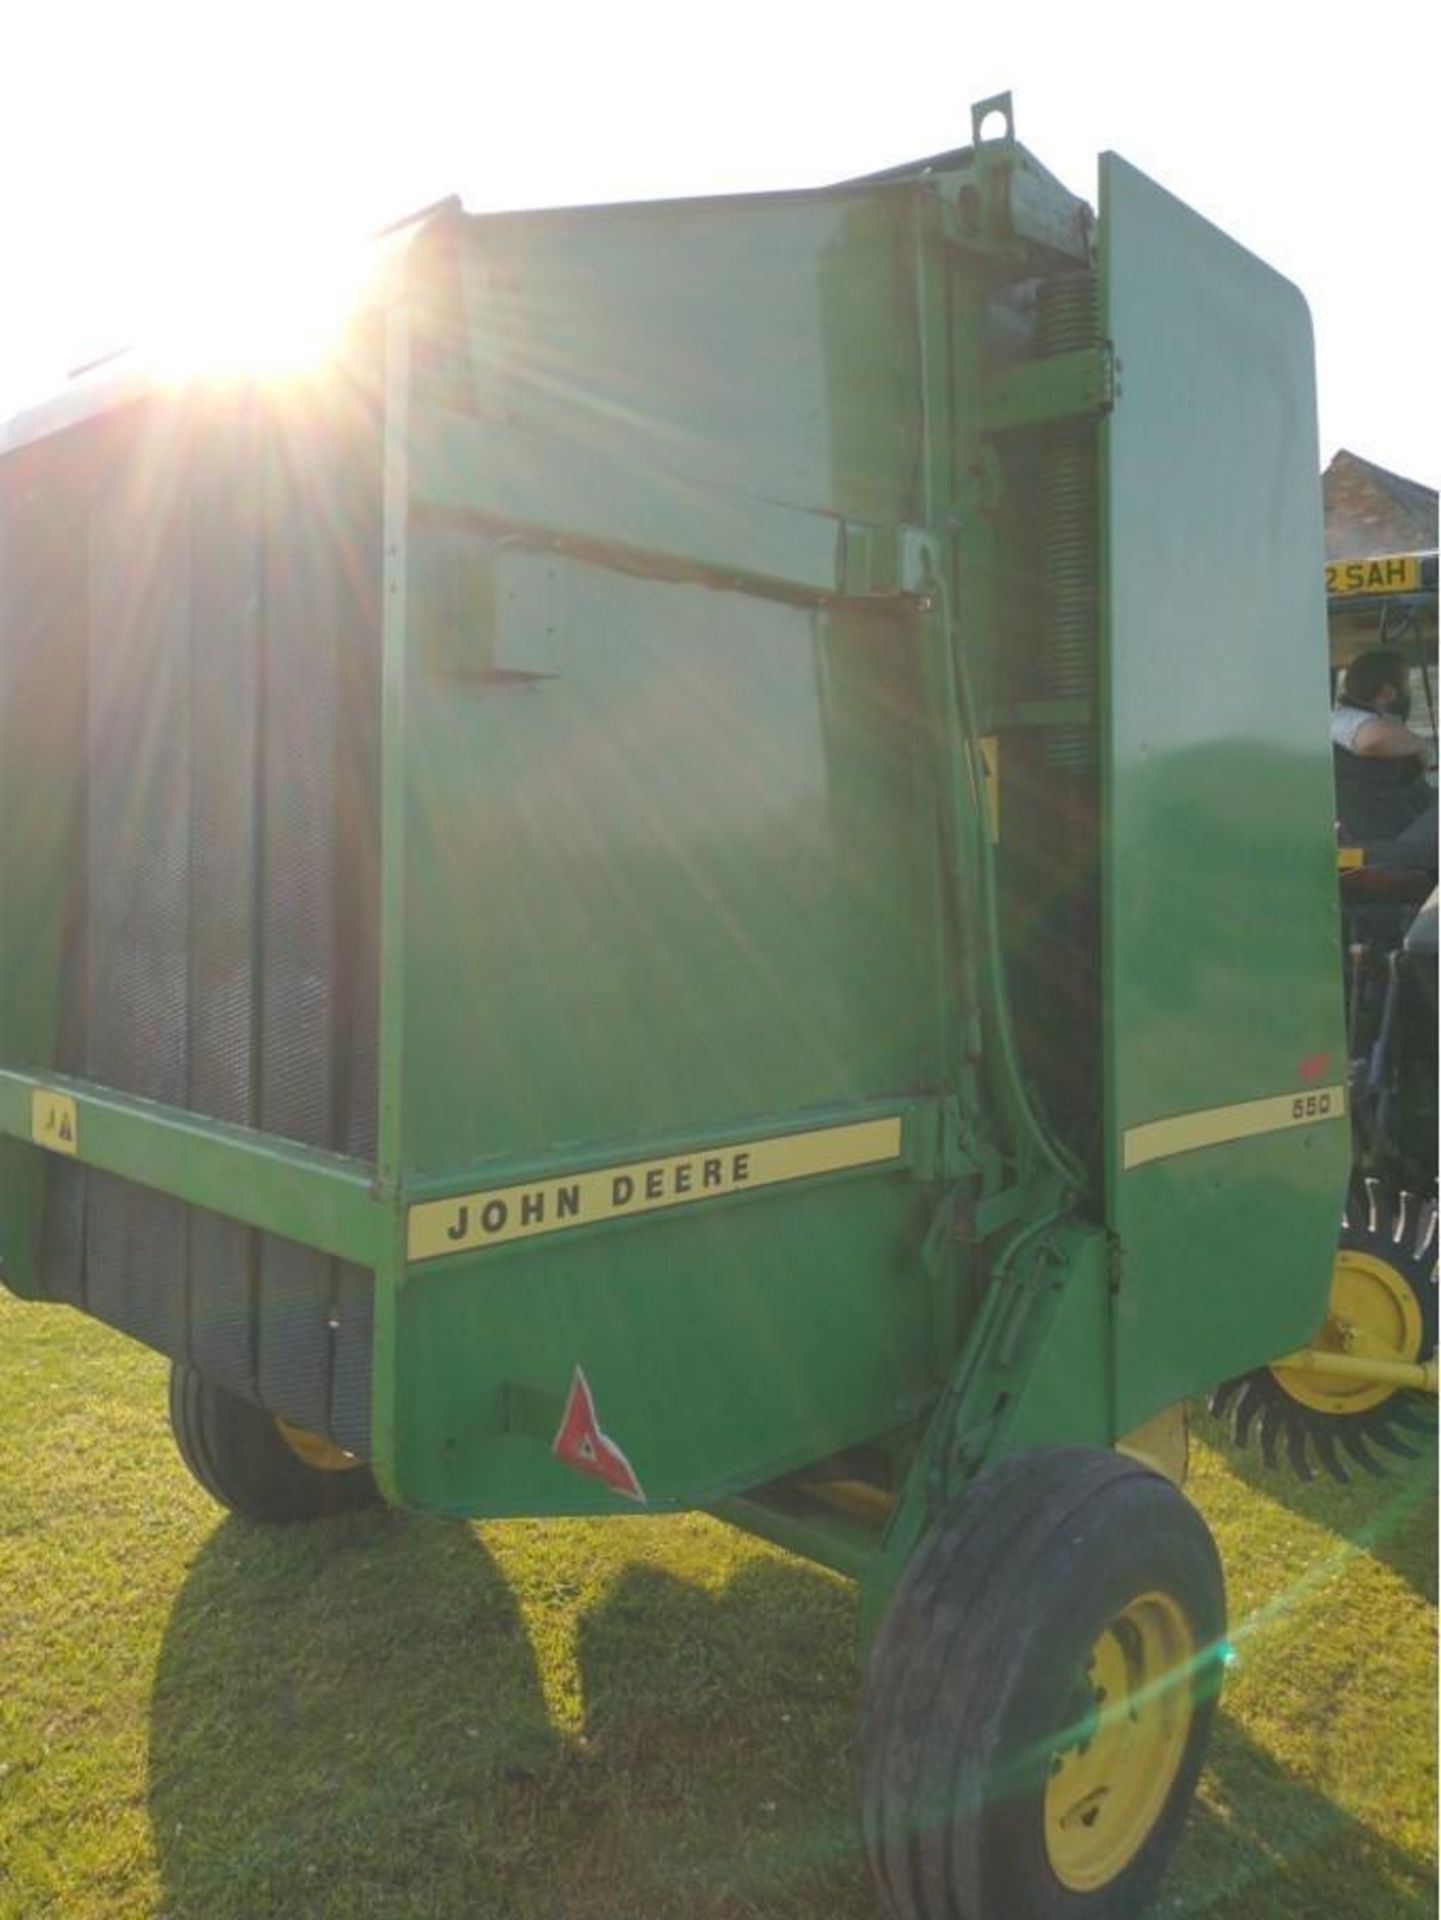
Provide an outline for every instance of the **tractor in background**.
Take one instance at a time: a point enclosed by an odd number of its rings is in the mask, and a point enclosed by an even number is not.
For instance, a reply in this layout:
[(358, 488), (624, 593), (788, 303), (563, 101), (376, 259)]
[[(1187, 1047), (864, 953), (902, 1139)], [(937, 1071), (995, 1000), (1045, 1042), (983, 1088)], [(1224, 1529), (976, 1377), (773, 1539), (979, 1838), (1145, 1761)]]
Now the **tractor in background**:
[[(1437, 909), (1434, 811), (1394, 840), (1366, 840), (1364, 826), (1348, 820), (1344, 798), (1338, 801), (1338, 863), (1344, 941), (1349, 1104), (1353, 1160), (1326, 1322), (1310, 1349), (1224, 1383), (1211, 1397), (1212, 1412), (1227, 1418), (1237, 1444), (1259, 1444), (1268, 1466), (1288, 1465), (1309, 1480), (1317, 1463), (1344, 1482), (1355, 1467), (1382, 1475), (1385, 1457), (1415, 1458), (1435, 1431), (1437, 1312)], [(1356, 654), (1377, 647), (1399, 652), (1411, 668), (1412, 727), (1430, 735), (1434, 778), (1436, 733), (1437, 555), (1433, 552), (1337, 561), (1326, 567), (1332, 689)]]

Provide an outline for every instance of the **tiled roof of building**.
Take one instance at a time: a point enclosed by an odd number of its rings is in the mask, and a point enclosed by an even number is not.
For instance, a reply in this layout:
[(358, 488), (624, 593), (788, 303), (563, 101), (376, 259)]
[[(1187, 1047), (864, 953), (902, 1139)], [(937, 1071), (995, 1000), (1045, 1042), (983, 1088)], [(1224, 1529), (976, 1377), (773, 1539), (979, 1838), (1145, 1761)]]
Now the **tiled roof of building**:
[(1327, 559), (1434, 549), (1438, 543), (1438, 495), (1436, 490), (1395, 474), (1343, 448), (1337, 452), (1322, 476)]

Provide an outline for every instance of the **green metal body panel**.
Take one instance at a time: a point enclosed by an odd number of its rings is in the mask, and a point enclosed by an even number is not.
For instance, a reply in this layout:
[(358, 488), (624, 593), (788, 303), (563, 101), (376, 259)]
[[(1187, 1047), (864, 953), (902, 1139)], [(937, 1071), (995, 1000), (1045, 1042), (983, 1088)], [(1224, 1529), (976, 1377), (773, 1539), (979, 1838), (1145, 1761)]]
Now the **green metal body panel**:
[[(1117, 1315), (1118, 1419), (1131, 1426), (1207, 1378), (1262, 1361), (1307, 1338), (1323, 1316), (1348, 1164), (1331, 778), (1327, 754), (1324, 588), (1315, 557), (1322, 537), (1309, 313), (1295, 288), (1113, 155), (1102, 166), (1101, 234), (1106, 325), (1119, 359), (1122, 400), (1103, 428), (1107, 566), (1105, 886), (1108, 1209), (1123, 1252)], [(1328, 1117), (1254, 1137), (1224, 1138), (1127, 1169), (1126, 1135), (1166, 1116), (1197, 1116), (1277, 1098)], [(1204, 1133), (1237, 1135), (1248, 1116), (1223, 1114)]]
[(410, 1175), (589, 1142), (734, 1123), (936, 1083), (940, 1063), (925, 944), (894, 939), (895, 928), (920, 924), (936, 846), (913, 750), (920, 714), (915, 638), (891, 616), (817, 611), (707, 587), (639, 579), (600, 566), (502, 549), (496, 559), (493, 646), (502, 661), (545, 659), (516, 679), (421, 668), (408, 685), (409, 814), (405, 1146)]
[[(225, 409), (134, 387), (0, 437), (0, 534), (48, 554), (0, 604), (0, 1126), (4, 1277), (19, 1290), (74, 1300), (284, 1415), (364, 1450), (393, 1500), (470, 1514), (613, 1512), (626, 1497), (555, 1446), (582, 1374), (600, 1432), (652, 1507), (707, 1505), (887, 1587), (938, 1503), (1004, 1453), (1061, 1440), (1104, 1445), (1149, 1412), (1304, 1337), (1324, 1298), (1342, 1131), (1302, 1128), (1123, 1168), (1125, 1133), (1188, 1111), (1304, 1089), (1303, 1060), (1338, 1050), (1326, 729), (1275, 731), (1271, 691), (1324, 657), (1309, 367), (1276, 284), (1131, 173), (1108, 174), (1107, 338), (1037, 352), (1033, 281), (1090, 270), (1090, 215), (1009, 138), (822, 193), (471, 220), (447, 210), (390, 246), (384, 282), (321, 386)], [(1113, 405), (1089, 558), (1107, 558), (1107, 606), (1077, 678), (1055, 681), (1036, 583), (1047, 571), (1036, 478), (1058, 429), (1094, 451)], [(815, 1515), (792, 1481), (845, 1455), (900, 1496), (886, 1533)], [(107, 1053), (131, 1027), (126, 927), (179, 1008), (140, 1006), (166, 1067)], [(85, 575), (86, 533), (124, 499), (134, 548), (103, 595)], [(172, 1259), (163, 1284), (106, 1265), (108, 1207)], [(96, 858), (133, 798), (137, 909)], [(147, 650), (157, 718), (116, 670), (131, 645)], [(76, 1132), (63, 1157), (36, 1145), (59, 1096)], [(1104, 968), (1067, 968), (1066, 927), (1093, 952), (1104, 917)], [(1212, 344), (1198, 314), (1210, 292), (1234, 324)], [(1260, 824), (1239, 803), (1242, 782), (1267, 795)], [(104, 751), (110, 705), (125, 756)]]
[[(507, 1169), (572, 1172), (850, 1120), (883, 1102), (893, 1114), (945, 1078), (932, 888), (936, 829), (917, 738), (923, 709), (915, 632), (893, 590), (876, 604), (828, 602), (895, 539), (915, 436), (913, 341), (896, 298), (895, 192), (486, 222), (457, 257), (477, 400), (464, 414), (408, 396), (402, 499), (406, 606), (400, 666), (404, 939), (387, 1006), (405, 1066), (397, 1121), (400, 1177), (410, 1198), (514, 1185)], [(573, 1367), (580, 1365), (654, 1504), (708, 1502), (886, 1428), (937, 1385), (929, 1290), (895, 1288), (895, 1265), (930, 1222), (913, 1178), (894, 1174), (712, 1202), (414, 1267), (394, 1280), (391, 1391), (377, 1394), (378, 1431), (390, 1420), (391, 1482), (404, 1499), (472, 1511), (600, 1510), (615, 1496), (556, 1461), (550, 1450)]]

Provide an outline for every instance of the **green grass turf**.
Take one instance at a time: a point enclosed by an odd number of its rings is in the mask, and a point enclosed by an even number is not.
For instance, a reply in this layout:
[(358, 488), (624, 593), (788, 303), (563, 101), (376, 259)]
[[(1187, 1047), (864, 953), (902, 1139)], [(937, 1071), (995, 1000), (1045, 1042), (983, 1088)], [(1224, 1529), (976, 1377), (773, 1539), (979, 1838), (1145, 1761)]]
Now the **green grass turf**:
[[(853, 1594), (841, 1581), (702, 1518), (476, 1525), (376, 1513), (309, 1530), (265, 1532), (222, 1515), (184, 1473), (167, 1434), (161, 1361), (68, 1311), (0, 1298), (0, 1915), (6, 1920), (255, 1920), (367, 1915), (401, 1920), (873, 1920), (875, 1908), (852, 1826), (853, 1739), (858, 1688)], [(1221, 1920), (1366, 1920), (1435, 1913), (1435, 1470), (1429, 1461), (1380, 1486), (1300, 1488), (1234, 1453), (1201, 1421), (1191, 1486), (1224, 1551), (1237, 1652), (1200, 1798), (1156, 1912)]]

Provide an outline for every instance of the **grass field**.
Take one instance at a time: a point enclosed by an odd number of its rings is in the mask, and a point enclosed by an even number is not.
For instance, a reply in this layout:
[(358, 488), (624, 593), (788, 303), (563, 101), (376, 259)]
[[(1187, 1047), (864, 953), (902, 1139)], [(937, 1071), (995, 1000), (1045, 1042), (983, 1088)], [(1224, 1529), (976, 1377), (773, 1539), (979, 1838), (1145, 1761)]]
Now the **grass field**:
[[(313, 1920), (322, 1916), (462, 1920), (873, 1920), (875, 1909), (852, 1829), (852, 1742), (858, 1687), (853, 1594), (843, 1582), (702, 1518), (476, 1526), (379, 1514), (306, 1531), (265, 1533), (222, 1515), (186, 1476), (167, 1436), (161, 1362), (67, 1310), (23, 1306), (0, 1294), (0, 1915), (6, 1920)], [(1435, 1913), (1436, 1481), (1432, 1462), (1377, 1487), (1301, 1489), (1232, 1454), (1202, 1422), (1191, 1489), (1223, 1547), (1237, 1649), (1201, 1799), (1156, 1911), (1219, 1920), (1366, 1920)]]

